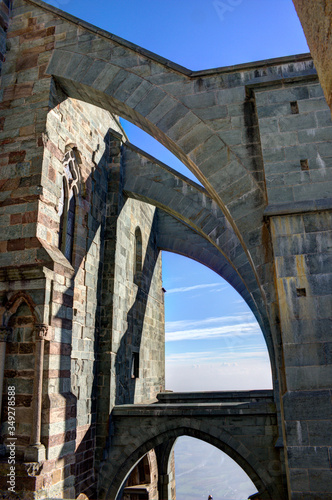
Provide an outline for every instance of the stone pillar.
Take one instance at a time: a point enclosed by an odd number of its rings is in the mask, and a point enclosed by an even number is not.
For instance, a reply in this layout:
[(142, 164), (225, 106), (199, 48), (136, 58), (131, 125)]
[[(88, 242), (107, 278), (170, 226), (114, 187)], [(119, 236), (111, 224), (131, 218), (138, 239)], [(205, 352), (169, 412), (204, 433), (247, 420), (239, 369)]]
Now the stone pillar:
[(9, 331), (7, 327), (0, 327), (0, 422), (1, 420), (2, 401), (3, 389), (4, 374), (5, 364), (6, 344), (8, 337), (8, 335)]
[(33, 422), (31, 439), (31, 443), (25, 452), (25, 461), (39, 462), (45, 460), (45, 447), (40, 443), (41, 431), (41, 422), (42, 400), (43, 367), (44, 355), (44, 343), (48, 328), (46, 324), (37, 324), (35, 327), (36, 342), (35, 361), (35, 369), (34, 388), (32, 405), (33, 411)]
[(271, 228), (275, 259), (276, 279), (280, 313), (285, 371), (285, 390), (282, 396), (282, 405), (285, 427), (285, 446), (289, 493), (289, 498), (332, 498), (332, 475), (330, 458), (332, 406), (331, 401), (332, 368), (331, 313), (332, 270), (331, 265), (331, 235), (332, 211), (308, 211), (302, 214), (287, 214), (271, 216)]

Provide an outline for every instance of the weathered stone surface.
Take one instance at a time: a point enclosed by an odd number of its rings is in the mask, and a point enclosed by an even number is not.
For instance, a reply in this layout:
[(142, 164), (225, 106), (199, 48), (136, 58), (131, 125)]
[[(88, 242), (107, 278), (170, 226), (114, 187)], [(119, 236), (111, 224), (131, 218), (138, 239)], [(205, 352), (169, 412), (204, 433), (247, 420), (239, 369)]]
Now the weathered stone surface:
[[(223, 448), (245, 468), (251, 463), (250, 473), (259, 487), (266, 484), (262, 499), (279, 498), (283, 460), (273, 444), (283, 435), (288, 460), (286, 468), (290, 498), (329, 498), (331, 492), (328, 463), (331, 377), (331, 259), (332, 125), (310, 55), (303, 55), (195, 73), (61, 12), (39, 0), (15, 0), (8, 25), (10, 1), (1, 0), (0, 52), (3, 56), (6, 36), (10, 48), (2, 65), (0, 135), (2, 149), (0, 157), (0, 299), (2, 324), (12, 323), (13, 333), (7, 345), (6, 379), (17, 382), (19, 456), (30, 443), (33, 417), (32, 405), (35, 349), (33, 324), (50, 324), (46, 345), (43, 388), (42, 440), (47, 449), (47, 459), (39, 476), (28, 483), (31, 492), (38, 491), (39, 498), (84, 495), (93, 499), (100, 462), (106, 445), (125, 478), (132, 465), (155, 446), (168, 464), (170, 449), (179, 433), (160, 407), (123, 410), (115, 427), (108, 421), (114, 404), (152, 401), (164, 385), (163, 293), (161, 287), (160, 247), (187, 255), (214, 269), (235, 287), (258, 318), (270, 352), (277, 410), (267, 417), (265, 404), (257, 404), (255, 418), (245, 422), (255, 403), (245, 402), (227, 433), (221, 424), (209, 425), (211, 416), (205, 407), (175, 408), (172, 416), (191, 433)], [(125, 141), (114, 115), (126, 117), (161, 142), (191, 169), (206, 189), (200, 188), (149, 157), (120, 144)], [(76, 187), (75, 230), (72, 258), (67, 259), (59, 245), (61, 211), (60, 203), (64, 174), (64, 155), (70, 150), (77, 151), (77, 164), (69, 184)], [(128, 423), (146, 414), (152, 416), (145, 424), (149, 440), (142, 449), (143, 430)], [(234, 439), (242, 431), (246, 445)], [(166, 484), (165, 466), (158, 482)], [(229, 415), (224, 406), (214, 410), (220, 414)], [(152, 423), (158, 419), (158, 437)], [(27, 473), (21, 475), (21, 488)]]

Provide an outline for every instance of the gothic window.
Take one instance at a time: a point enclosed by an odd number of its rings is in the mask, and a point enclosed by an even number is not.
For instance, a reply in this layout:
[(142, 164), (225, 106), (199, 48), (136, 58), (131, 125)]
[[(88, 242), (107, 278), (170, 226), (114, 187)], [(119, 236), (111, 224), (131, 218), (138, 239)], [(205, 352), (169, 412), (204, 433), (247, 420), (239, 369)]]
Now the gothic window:
[(59, 232), (59, 248), (71, 263), (73, 259), (73, 251), (75, 231), (75, 223), (76, 201), (77, 193), (78, 171), (75, 153), (72, 149), (67, 152), (63, 160), (63, 164), (64, 168), (63, 172), (62, 187), (58, 208), (58, 213), (60, 217)]

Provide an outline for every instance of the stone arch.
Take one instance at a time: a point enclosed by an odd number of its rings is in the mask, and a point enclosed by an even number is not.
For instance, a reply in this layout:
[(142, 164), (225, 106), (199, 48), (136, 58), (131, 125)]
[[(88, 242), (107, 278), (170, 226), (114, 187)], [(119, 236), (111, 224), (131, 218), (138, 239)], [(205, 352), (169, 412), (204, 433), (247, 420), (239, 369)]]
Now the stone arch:
[[(207, 189), (210, 195), (221, 208), (243, 247), (260, 287), (260, 292), (265, 298), (250, 250), (256, 243), (248, 234), (262, 227), (262, 216), (266, 201), (264, 179), (261, 158), (254, 167), (233, 150), (234, 148), (227, 143), (227, 134), (218, 130), (218, 119), (222, 119), (222, 114), (212, 121), (204, 115), (204, 108), (219, 110), (229, 102), (230, 97), (225, 88), (227, 77), (215, 75), (197, 75), (161, 58), (154, 58), (140, 48), (123, 42), (106, 33), (91, 35), (88, 43), (77, 32), (77, 41), (67, 47), (63, 44), (54, 51), (46, 72), (53, 76), (67, 95), (104, 108), (134, 123), (159, 141), (180, 159), (191, 170)], [(242, 82), (238, 82), (234, 99), (244, 109), (249, 106), (245, 88)], [(248, 232), (248, 220), (242, 220), (243, 213), (239, 214), (239, 201), (252, 215), (252, 226)], [(232, 171), (231, 180), (223, 183), (222, 179), (225, 174), (229, 176)], [(223, 173), (220, 180), (217, 170)], [(253, 155), (248, 152), (248, 158)], [(249, 140), (249, 133), (245, 140)], [(232, 189), (228, 189), (231, 183)]]
[[(227, 71), (192, 72), (105, 32), (95, 30), (85, 24), (83, 30), (79, 27), (70, 44), (63, 43), (54, 50), (46, 71), (60, 88), (63, 94), (97, 106), (123, 117), (145, 131), (161, 143), (181, 160), (196, 176), (205, 187), (210, 198), (222, 213), (227, 225), (235, 235), (242, 254), (235, 266), (249, 269), (255, 288), (251, 299), (260, 304), (260, 309), (265, 308), (264, 318), (265, 325), (269, 324), (270, 305), (275, 299), (274, 277), (268, 225), (264, 218), (264, 209), (267, 203), (263, 160), (253, 93), (248, 90), (250, 85), (256, 83), (254, 72), (250, 69), (237, 68)], [(274, 345), (276, 352), (271, 355), (280, 359), (281, 355), (278, 345), (279, 329), (274, 308), (272, 312), (270, 351)], [(233, 146), (231, 118), (237, 119), (242, 116), (236, 140)], [(273, 79), (274, 68), (270, 68), (266, 76), (267, 81)], [(229, 118), (225, 127), (224, 116)], [(86, 36), (89, 31), (88, 42)]]
[(126, 457), (122, 463), (113, 474), (112, 478), (106, 477), (105, 471), (102, 475), (103, 481), (101, 484), (100, 496), (101, 500), (120, 500), (118, 496), (124, 482), (130, 472), (144, 455), (149, 451), (165, 443), (175, 441), (178, 437), (185, 436), (194, 437), (202, 440), (218, 448), (232, 458), (246, 473), (255, 485), (261, 496), (262, 500), (281, 500), (283, 497), (283, 493), (280, 488), (275, 482), (269, 471), (249, 449), (237, 439), (229, 434), (225, 429), (221, 429), (202, 422), (195, 422), (195, 419), (186, 422), (187, 426), (176, 426), (171, 424), (167, 430), (158, 434), (142, 443), (138, 446), (128, 446), (124, 451), (123, 457)]

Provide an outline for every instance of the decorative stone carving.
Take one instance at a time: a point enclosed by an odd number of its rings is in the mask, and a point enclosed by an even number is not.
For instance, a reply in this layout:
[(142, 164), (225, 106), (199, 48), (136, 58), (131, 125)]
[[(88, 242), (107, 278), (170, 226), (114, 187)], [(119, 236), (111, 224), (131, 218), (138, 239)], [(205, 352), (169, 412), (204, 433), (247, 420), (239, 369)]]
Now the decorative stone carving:
[(43, 464), (42, 463), (34, 462), (29, 462), (24, 464), (27, 473), (30, 477), (34, 477), (38, 475), (39, 475), (42, 469)]
[(48, 326), (45, 324), (36, 324), (34, 328), (34, 329), (36, 336), (36, 340), (43, 340), (46, 338), (48, 331)]

